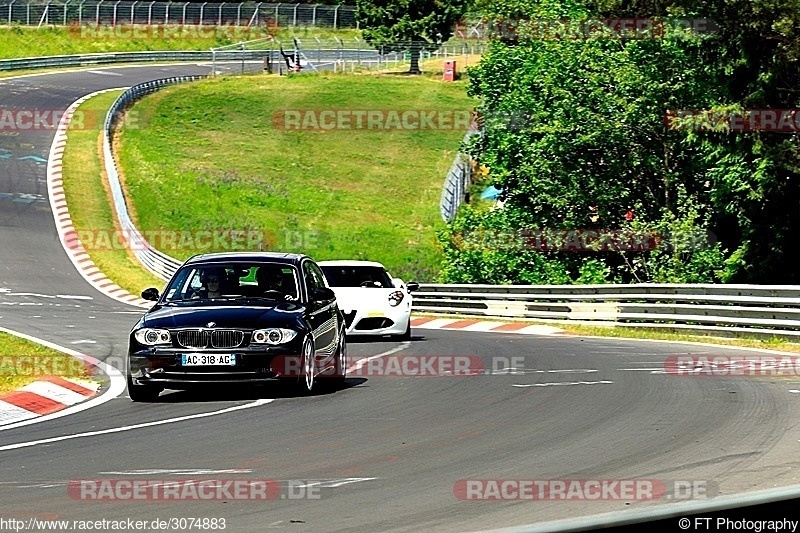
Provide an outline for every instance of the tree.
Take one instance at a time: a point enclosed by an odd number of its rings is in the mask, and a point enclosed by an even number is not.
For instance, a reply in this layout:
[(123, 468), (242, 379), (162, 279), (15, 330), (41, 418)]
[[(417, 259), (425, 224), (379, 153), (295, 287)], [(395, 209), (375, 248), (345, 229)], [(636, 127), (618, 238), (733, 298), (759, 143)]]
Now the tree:
[(452, 36), (455, 24), (463, 15), (468, 4), (468, 0), (356, 0), (356, 18), (365, 38), (369, 43), (386, 51), (400, 51), (409, 49), (411, 56), (410, 74), (420, 74), (419, 59), (422, 49), (437, 48), (439, 44), (447, 40)]

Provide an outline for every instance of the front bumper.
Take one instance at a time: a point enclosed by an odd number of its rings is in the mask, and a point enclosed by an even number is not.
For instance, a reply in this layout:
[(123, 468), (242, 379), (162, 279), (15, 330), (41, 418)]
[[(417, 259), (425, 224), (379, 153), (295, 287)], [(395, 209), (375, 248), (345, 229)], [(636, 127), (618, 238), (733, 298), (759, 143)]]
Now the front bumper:
[(346, 334), (353, 335), (402, 335), (406, 330), (411, 312), (410, 305), (402, 304), (396, 307), (386, 306), (382, 309), (354, 309), (350, 310), (342, 309), (347, 327)]
[[(171, 347), (131, 350), (128, 357), (128, 372), (134, 384), (157, 386), (176, 389), (201, 384), (253, 384), (271, 382), (282, 379), (299, 377), (302, 372), (301, 360), (299, 347), (271, 347), (260, 346), (229, 349), (204, 349), (200, 350), (178, 349)], [(229, 365), (184, 366), (182, 362), (184, 354), (232, 354), (235, 364)]]

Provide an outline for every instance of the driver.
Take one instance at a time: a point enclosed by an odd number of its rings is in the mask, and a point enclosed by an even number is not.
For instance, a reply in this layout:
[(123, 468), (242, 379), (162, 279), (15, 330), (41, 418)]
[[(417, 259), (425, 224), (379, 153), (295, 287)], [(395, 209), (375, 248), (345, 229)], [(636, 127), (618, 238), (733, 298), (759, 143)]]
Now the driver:
[(259, 267), (256, 273), (256, 279), (259, 291), (263, 293), (270, 291), (280, 292), (284, 299), (288, 301), (297, 301), (295, 286), (291, 283), (287, 283), (287, 276), (283, 274), (283, 270), (279, 265), (267, 264)]

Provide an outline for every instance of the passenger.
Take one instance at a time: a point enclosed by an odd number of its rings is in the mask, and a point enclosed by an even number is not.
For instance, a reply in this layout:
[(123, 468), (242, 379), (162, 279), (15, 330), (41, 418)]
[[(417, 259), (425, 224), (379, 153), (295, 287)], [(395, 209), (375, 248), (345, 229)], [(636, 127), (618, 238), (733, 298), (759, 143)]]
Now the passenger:
[(215, 268), (204, 270), (199, 277), (203, 288), (197, 291), (194, 297), (205, 299), (212, 299), (222, 297), (221, 285), (225, 277), (225, 273), (224, 269)]

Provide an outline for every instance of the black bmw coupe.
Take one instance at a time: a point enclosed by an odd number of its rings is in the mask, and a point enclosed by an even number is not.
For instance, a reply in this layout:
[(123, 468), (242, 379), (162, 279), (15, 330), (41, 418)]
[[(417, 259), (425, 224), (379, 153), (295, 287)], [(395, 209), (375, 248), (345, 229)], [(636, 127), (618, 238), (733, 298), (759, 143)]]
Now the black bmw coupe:
[(186, 261), (176, 272), (160, 296), (156, 288), (144, 290), (142, 297), (156, 303), (136, 324), (130, 334), (128, 357), (128, 390), (132, 401), (154, 401), (163, 389), (186, 389), (205, 384), (258, 383), (281, 380), (293, 382), (302, 392), (313, 392), (322, 380), (327, 384), (341, 384), (345, 378), (347, 361), (344, 318), (322, 272), (315, 262), (305, 255), (267, 252), (234, 252), (198, 255)]

